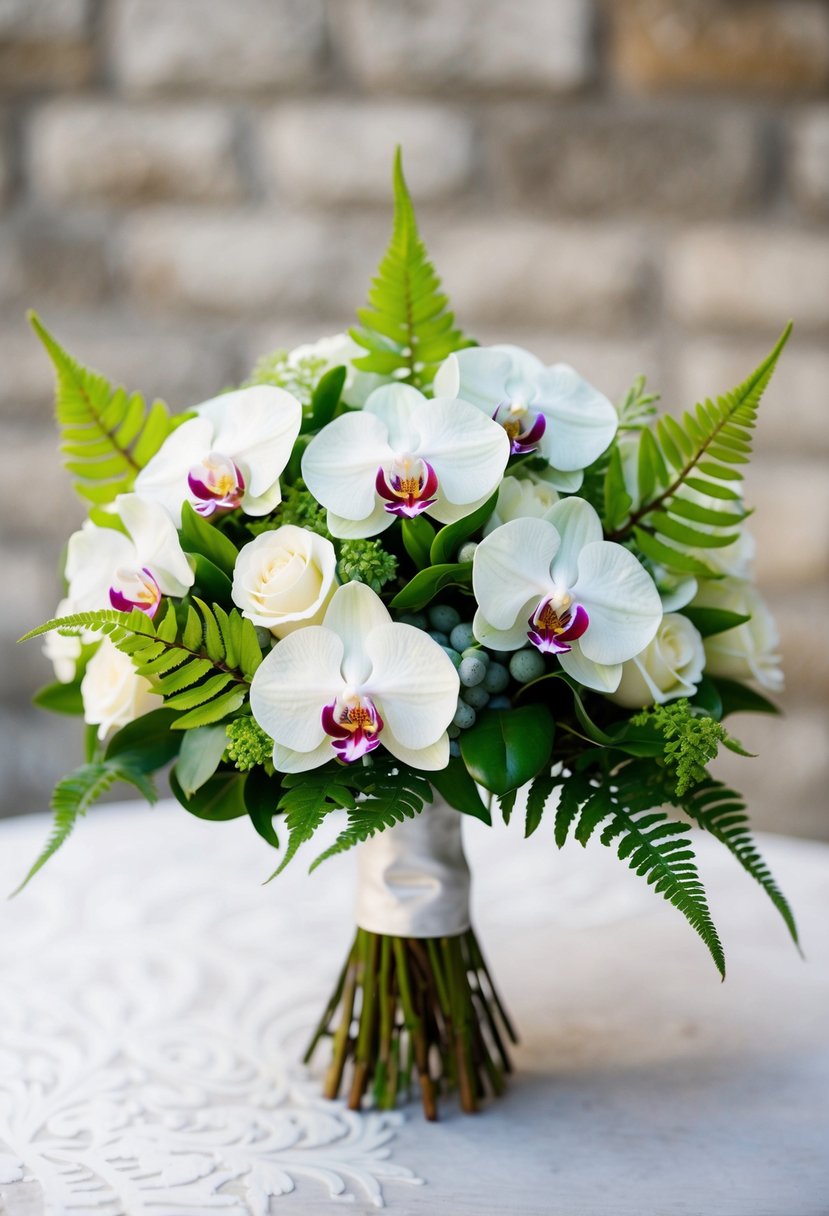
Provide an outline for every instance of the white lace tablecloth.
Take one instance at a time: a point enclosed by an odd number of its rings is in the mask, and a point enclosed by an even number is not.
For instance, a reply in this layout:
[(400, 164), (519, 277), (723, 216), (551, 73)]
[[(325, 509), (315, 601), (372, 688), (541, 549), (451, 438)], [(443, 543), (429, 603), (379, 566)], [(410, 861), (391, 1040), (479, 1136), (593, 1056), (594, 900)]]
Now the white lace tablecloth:
[[(95, 810), (21, 897), (0, 905), (0, 1211), (5, 1216), (266, 1216), (323, 1216), (345, 1200), (355, 1215), (382, 1207), (409, 1216), (827, 1216), (829, 1206), (829, 847), (779, 838), (764, 840), (767, 857), (799, 913), (807, 962), (800, 960), (763, 895), (723, 851), (700, 839), (699, 854), (731, 966), (724, 986), (682, 918), (600, 846), (557, 851), (544, 828), (526, 843), (516, 822), (510, 830), (467, 825), (480, 936), (523, 1036), (509, 1095), (476, 1117), (464, 1116), (447, 1100), (440, 1125), (425, 1125), (416, 1105), (399, 1114), (354, 1115), (317, 1097), (317, 1084), (294, 1063), (350, 940), (353, 858), (334, 859), (308, 879), (302, 857), (272, 885), (262, 886), (274, 857), (246, 822), (203, 824), (169, 803), (152, 810), (134, 804)], [(33, 816), (0, 824), (0, 894), (12, 889), (47, 836), (47, 817)]]

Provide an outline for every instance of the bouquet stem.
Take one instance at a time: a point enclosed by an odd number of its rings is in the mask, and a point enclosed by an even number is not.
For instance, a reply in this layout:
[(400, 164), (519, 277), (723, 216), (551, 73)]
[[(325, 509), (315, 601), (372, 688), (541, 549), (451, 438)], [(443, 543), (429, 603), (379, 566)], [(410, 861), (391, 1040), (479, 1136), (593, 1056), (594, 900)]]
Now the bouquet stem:
[(389, 1109), (410, 1095), (415, 1075), (426, 1119), (436, 1120), (438, 1093), (457, 1089), (463, 1111), (474, 1114), (484, 1096), (502, 1094), (511, 1065), (506, 1042), (517, 1042), (514, 1029), (498, 996), (472, 928), (451, 936), (423, 938), (392, 936), (358, 928), (344, 967), (327, 1006), (305, 1053), (307, 1064), (324, 1036), (332, 1040), (332, 1057), (323, 1086), (327, 1099), (340, 1096), (346, 1068), (351, 1065), (346, 1100), (350, 1109), (359, 1110), (368, 1094), (379, 1109)]

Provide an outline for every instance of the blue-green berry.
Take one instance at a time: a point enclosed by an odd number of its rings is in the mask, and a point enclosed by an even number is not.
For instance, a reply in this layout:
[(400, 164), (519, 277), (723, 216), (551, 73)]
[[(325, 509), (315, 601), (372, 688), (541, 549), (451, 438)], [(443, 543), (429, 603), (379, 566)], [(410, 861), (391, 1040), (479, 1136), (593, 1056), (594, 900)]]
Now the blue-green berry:
[(546, 669), (543, 657), (536, 649), (523, 649), (513, 654), (509, 664), (509, 670), (514, 679), (523, 684), (527, 683), (543, 675)]
[(478, 655), (462, 657), (458, 672), (461, 684), (469, 688), (473, 687), (482, 683), (486, 675), (487, 665)]
[(427, 619), (425, 614), (417, 613), (404, 614), (399, 617), (399, 623), (407, 624), (423, 630), (427, 630)]
[(481, 710), (489, 703), (490, 695), (483, 684), (479, 684), (475, 686), (464, 688), (461, 695), (463, 701), (477, 711)]
[(488, 708), (495, 710), (509, 709), (511, 705), (509, 698), (505, 696), (496, 696), (490, 700)]
[(436, 629), (448, 634), (459, 624), (461, 619), (460, 614), (455, 608), (449, 605), (434, 605), (429, 610), (428, 615), (431, 626)]
[(436, 630), (428, 630), (428, 636), (430, 637), (437, 643), (444, 648), (449, 646), (449, 639), (446, 633)]
[(442, 646), (444, 651), (450, 659), (455, 667), (458, 668), (461, 662), (461, 654), (450, 646)]
[(450, 633), (450, 641), (452, 646), (457, 650), (461, 652), (470, 647), (475, 643), (475, 638), (472, 623), (464, 622), (455, 626)]
[(463, 730), (467, 729), (474, 725), (476, 718), (476, 714), (473, 708), (462, 701), (459, 701), (455, 714), (452, 720), (453, 724)]
[(453, 724), (448, 725), (447, 732), (450, 740), (457, 739), (461, 732), (459, 727)]
[(477, 543), (472, 541), (466, 541), (460, 548), (458, 552), (458, 562), (465, 562), (472, 561), (477, 547)]
[(487, 691), (494, 694), (503, 692), (508, 687), (510, 676), (507, 667), (497, 662), (491, 662), (488, 667), (484, 682), (484, 686)]
[(451, 757), (460, 757), (460, 748), (458, 742), (455, 740), (451, 740), (449, 744), (449, 753)]
[(476, 658), (483, 662), (488, 666), (490, 661), (490, 655), (484, 650), (477, 646), (472, 646), (465, 649), (462, 653), (462, 658)]

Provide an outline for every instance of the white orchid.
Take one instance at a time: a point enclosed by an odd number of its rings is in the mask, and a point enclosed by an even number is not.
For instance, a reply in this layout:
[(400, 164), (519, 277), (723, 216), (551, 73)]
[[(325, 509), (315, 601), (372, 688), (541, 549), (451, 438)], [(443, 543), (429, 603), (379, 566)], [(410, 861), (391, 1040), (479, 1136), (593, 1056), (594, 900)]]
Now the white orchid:
[(385, 381), (380, 375), (362, 371), (354, 366), (354, 359), (366, 357), (368, 351), (360, 346), (346, 333), (338, 333), (294, 348), (288, 353), (286, 362), (289, 369), (302, 369), (303, 365), (314, 364), (318, 377), (337, 366), (345, 366), (346, 374), (342, 395), (344, 402), (353, 407), (361, 407), (371, 393)]
[(578, 489), (583, 479), (583, 472), (610, 444), (617, 430), (618, 416), (611, 402), (567, 364), (556, 364), (548, 367), (528, 351), (509, 345), (497, 345), (490, 347), (473, 347), (451, 354), (438, 370), (434, 382), (435, 395), (463, 398), (501, 424), (509, 438), (513, 455), (537, 451), (547, 460), (553, 472), (551, 479), (556, 488), (570, 492)]
[(459, 687), (458, 673), (442, 648), (420, 629), (393, 621), (378, 595), (365, 585), (353, 581), (336, 590), (321, 625), (302, 627), (278, 642), (254, 675), (249, 702), (256, 721), (275, 739), (274, 766), (281, 772), (304, 772), (336, 758), (351, 763), (382, 745), (396, 758), (421, 770), (444, 769), (449, 759), (447, 728), (456, 710)]
[(559, 494), (549, 482), (537, 478), (505, 476), (500, 486), (495, 510), (485, 526), (484, 534), (487, 535), (503, 524), (517, 518), (548, 518), (552, 508), (559, 500)]
[(485, 502), (498, 486), (509, 458), (509, 444), (504, 430), (463, 400), (427, 399), (410, 385), (385, 385), (372, 393), (362, 411), (345, 414), (329, 423), (310, 443), (302, 459), (302, 475), (313, 496), (328, 509), (328, 529), (337, 538), (369, 537), (386, 530), (398, 517), (413, 518), (424, 511), (445, 525), (457, 521)]
[(604, 692), (615, 691), (621, 678), (623, 663), (644, 649), (656, 633), (663, 612), (655, 584), (635, 556), (621, 546), (604, 540), (599, 515), (585, 500), (570, 497), (554, 505), (546, 519), (524, 518), (506, 523), (479, 544), (474, 554), (473, 587), (479, 606), (473, 625), (476, 638), (490, 649), (516, 651), (529, 641), (541, 652), (556, 655), (564, 670), (584, 686)]
[(245, 514), (258, 516), (270, 513), (282, 499), (279, 478), (287, 464), (302, 421), (302, 407), (297, 399), (281, 388), (264, 384), (225, 394), (196, 406), (196, 416), (184, 422), (168, 436), (157, 453), (139, 473), (134, 486), (136, 492), (161, 503), (179, 528), (183, 503), (188, 500), (201, 515), (208, 516), (240, 508)]
[(126, 528), (128, 535), (114, 528), (100, 527), (87, 520), (69, 539), (65, 572), (68, 583), (67, 599), (73, 613), (112, 607), (127, 611), (137, 607), (151, 618), (155, 616), (163, 595), (183, 597), (195, 579), (188, 559), (181, 547), (175, 527), (162, 505), (135, 494), (119, 495), (114, 504), (115, 512)]

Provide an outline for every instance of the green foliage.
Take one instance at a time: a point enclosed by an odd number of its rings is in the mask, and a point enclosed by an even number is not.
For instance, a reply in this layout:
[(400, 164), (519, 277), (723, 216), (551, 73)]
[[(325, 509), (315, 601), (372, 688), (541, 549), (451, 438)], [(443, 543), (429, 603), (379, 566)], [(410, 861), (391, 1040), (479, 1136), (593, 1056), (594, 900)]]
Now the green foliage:
[(227, 740), (225, 727), (219, 724), (209, 726), (199, 727), (186, 731), (181, 739), (175, 771), (176, 778), (185, 795), (189, 798), (211, 778), (218, 768), (224, 756)]
[(355, 581), (364, 583), (377, 593), (381, 592), (382, 587), (396, 577), (398, 564), (396, 558), (385, 549), (379, 539), (360, 539), (341, 542), (340, 555), (337, 569), (341, 582)]
[(232, 579), (239, 550), (226, 535), (196, 512), (190, 503), (186, 501), (182, 504), (182, 519), (179, 534), (183, 550), (192, 555), (201, 555), (210, 561), (213, 565), (230, 579)]
[(291, 524), (314, 532), (326, 538), (331, 539), (327, 526), (327, 512), (301, 483), (287, 489), (279, 509), (276, 521), (269, 517), (261, 520), (246, 520), (246, 528), (255, 536), (286, 524)]
[(659, 395), (651, 393), (647, 390), (645, 375), (640, 375), (636, 379), (618, 408), (620, 431), (635, 431), (640, 430), (647, 426), (656, 413), (656, 404), (659, 400)]
[(455, 586), (465, 588), (471, 587), (472, 562), (455, 563), (435, 565), (419, 571), (391, 601), (391, 607), (401, 612), (417, 612), (426, 606), (434, 597), (447, 588)]
[(170, 788), (179, 803), (190, 813), (199, 818), (215, 822), (222, 822), (241, 817), (247, 814), (244, 792), (247, 776), (232, 770), (221, 770), (215, 773), (195, 791), (189, 794), (185, 792), (179, 781), (175, 768), (170, 774)]
[[(742, 478), (741, 468), (750, 458), (752, 434), (760, 401), (792, 328), (789, 324), (769, 355), (741, 385), (714, 401), (706, 400), (678, 420), (667, 414), (640, 431), (634, 503), (625, 481), (618, 446), (610, 459), (605, 478), (604, 526), (611, 540), (633, 539), (646, 558), (673, 571), (702, 576), (715, 574), (699, 551), (728, 546), (738, 540), (738, 526), (746, 516), (737, 484)], [(699, 499), (717, 499), (717, 508)]]
[(407, 553), (418, 570), (423, 570), (431, 564), (430, 550), (436, 534), (435, 529), (426, 517), (422, 514), (410, 519), (404, 517), (401, 521), (401, 535), (404, 547)]
[(332, 811), (344, 809), (348, 811), (348, 824), (331, 846), (314, 861), (311, 870), (329, 857), (347, 850), (376, 832), (417, 814), (433, 797), (429, 781), (421, 774), (394, 760), (374, 760), (368, 765), (326, 765), (309, 772), (283, 775), (283, 793), (278, 806), (284, 814), (289, 837), (285, 855), (272, 878), (279, 874), (292, 859), (301, 845), (308, 840)]
[(111, 502), (120, 494), (131, 490), (137, 474), (159, 449), (174, 425), (164, 404), (157, 400), (148, 408), (139, 393), (128, 394), (122, 387), (113, 387), (105, 377), (82, 366), (65, 351), (32, 311), (28, 319), (52, 361), (56, 376), (56, 418), (61, 430), (61, 450), (66, 468), (73, 477), (73, 488), (85, 502), (100, 506)]
[(270, 763), (273, 753), (274, 741), (259, 725), (253, 717), (243, 716), (228, 724), (226, 728), (227, 748), (227, 756), (239, 771), (248, 771), (257, 766), (263, 766)]
[(484, 710), (475, 725), (463, 732), (459, 740), (462, 758), (470, 775), (477, 783), (496, 795), (503, 795), (525, 784), (538, 774), (549, 762), (553, 745), (555, 727), (552, 717), (544, 706), (538, 704), (522, 708), (506, 710)]
[(497, 504), (498, 494), (497, 492), (473, 512), (454, 523), (440, 529), (431, 544), (430, 560), (433, 565), (452, 562), (463, 542), (485, 525), (493, 513)]
[(440, 364), (451, 352), (472, 344), (454, 324), (454, 318), (418, 231), (413, 204), (403, 174), (399, 148), (394, 167), (395, 212), (392, 236), (369, 293), (369, 307), (358, 310), (360, 326), (351, 330), (352, 338), (370, 353), (354, 360), (354, 366), (361, 370), (395, 378), (421, 388), (429, 387)]
[(725, 961), (718, 933), (713, 923), (686, 831), (687, 825), (672, 819), (659, 808), (662, 790), (654, 787), (654, 765), (638, 760), (627, 760), (617, 767), (597, 764), (587, 772), (571, 772), (555, 778), (562, 790), (555, 822), (556, 842), (561, 848), (571, 833), (584, 847), (599, 828), (601, 844), (616, 847), (617, 855), (683, 914), (706, 945), (721, 975), (725, 976)]
[(707, 778), (706, 766), (715, 758), (721, 744), (742, 755), (748, 755), (737, 741), (731, 737), (721, 723), (709, 716), (696, 713), (687, 699), (680, 699), (667, 704), (654, 706), (639, 713), (631, 720), (633, 726), (651, 726), (664, 738), (663, 759), (673, 778), (674, 784), (673, 795), (678, 799)]
[(172, 602), (162, 617), (155, 622), (137, 609), (128, 614), (113, 610), (92, 611), (52, 620), (27, 634), (21, 641), (35, 637), (56, 628), (69, 632), (88, 630), (100, 632), (131, 658), (138, 674), (150, 678), (156, 691), (164, 697), (166, 708), (178, 711), (172, 729), (182, 730), (218, 722), (238, 710), (245, 701), (251, 679), (262, 658), (254, 626), (234, 609), (228, 613), (217, 604), (211, 607), (194, 597), (195, 606), (187, 605), (183, 630), (179, 626)]
[(251, 387), (261, 385), (271, 385), (284, 389), (297, 398), (304, 407), (310, 407), (315, 389), (326, 368), (326, 359), (316, 355), (308, 355), (298, 358), (291, 356), (291, 352), (285, 349), (279, 349), (259, 359), (250, 375), (241, 387)]
[(145, 773), (122, 757), (117, 757), (100, 759), (82, 766), (60, 780), (56, 786), (51, 799), (51, 808), (54, 816), (52, 832), (46, 845), (19, 886), (12, 894), (18, 894), (57, 851), (70, 835), (78, 819), (118, 781), (132, 785), (150, 802), (156, 801), (157, 795), (152, 781)]
[(451, 757), (446, 768), (429, 773), (430, 782), (439, 795), (455, 809), (462, 813), (479, 819), (487, 825), (491, 825), (491, 815), (488, 807), (481, 798), (476, 785), (461, 758)]

